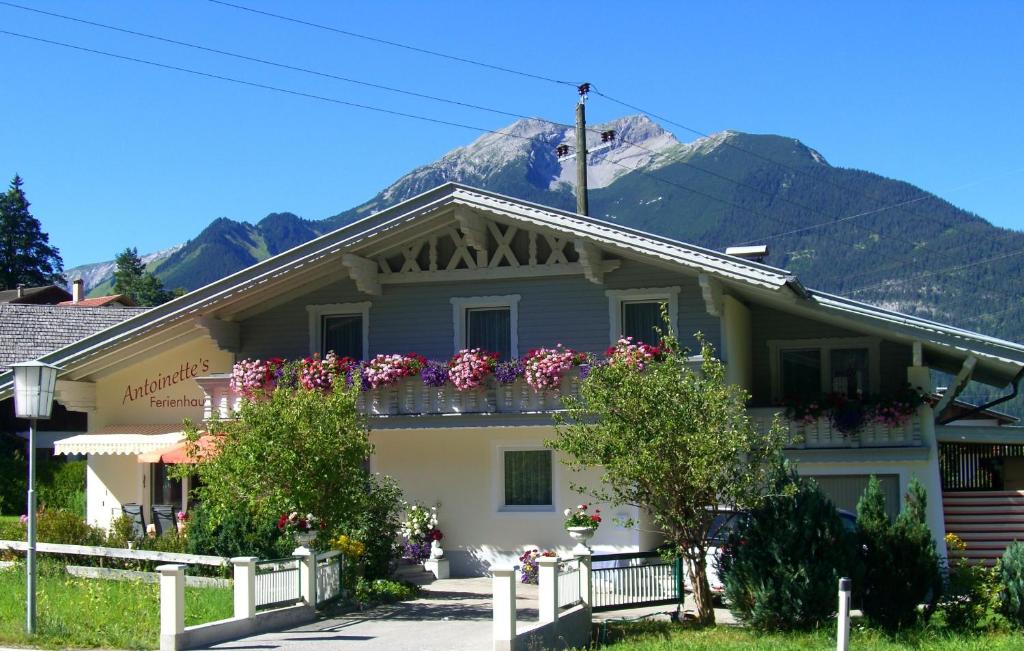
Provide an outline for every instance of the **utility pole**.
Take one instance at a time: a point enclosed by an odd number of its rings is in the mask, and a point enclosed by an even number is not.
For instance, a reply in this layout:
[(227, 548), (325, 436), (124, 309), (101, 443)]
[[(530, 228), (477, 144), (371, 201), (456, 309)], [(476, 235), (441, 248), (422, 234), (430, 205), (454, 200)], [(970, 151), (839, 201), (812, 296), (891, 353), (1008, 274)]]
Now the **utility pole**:
[(578, 87), (579, 97), (575, 112), (576, 122), (576, 156), (577, 184), (576, 188), (577, 204), (577, 213), (585, 216), (589, 214), (587, 172), (587, 152), (585, 103), (589, 89), (589, 83), (583, 83)]
[(589, 215), (587, 169), (587, 160), (588, 154), (598, 152), (614, 146), (616, 134), (614, 130), (606, 130), (601, 132), (601, 138), (602, 144), (592, 149), (588, 149), (586, 137), (587, 130), (586, 121), (585, 103), (590, 87), (590, 83), (583, 83), (578, 87), (579, 99), (577, 103), (575, 115), (576, 119), (575, 127), (576, 139), (575, 151), (570, 154), (570, 146), (564, 143), (556, 146), (556, 154), (559, 162), (564, 162), (572, 158), (576, 158), (576, 185), (577, 213), (585, 216)]

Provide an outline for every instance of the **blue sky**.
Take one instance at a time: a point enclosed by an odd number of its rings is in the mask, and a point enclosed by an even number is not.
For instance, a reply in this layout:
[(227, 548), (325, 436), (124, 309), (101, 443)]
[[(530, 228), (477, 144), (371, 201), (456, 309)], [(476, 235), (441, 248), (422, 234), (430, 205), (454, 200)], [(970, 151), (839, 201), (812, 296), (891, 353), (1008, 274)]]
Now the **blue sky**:
[[(793, 136), (818, 150), (834, 165), (861, 168), (914, 183), (1002, 226), (1024, 230), (1024, 38), (1024, 3), (959, 3), (707, 3), (705, 7), (680, 3), (569, 2), (461, 3), (296, 3), (235, 0), (241, 4), (370, 35), (575, 81), (586, 80), (610, 94), (704, 132), (728, 129)], [(0, 178), (21, 174), (35, 213), (69, 266), (108, 259), (127, 245), (146, 252), (184, 241), (218, 216), (255, 222), (272, 211), (290, 211), (310, 219), (324, 218), (364, 201), (409, 169), (428, 162), (479, 134), (144, 66), (0, 35), (4, 89), (0, 105)], [(565, 86), (510, 76), (262, 17), (200, 0), (165, 2), (73, 2), (20, 0), (33, 7), (317, 70), (560, 121), (571, 121), (576, 92)], [(356, 102), (497, 129), (512, 119), (234, 60), (0, 6), (0, 29)], [(592, 96), (587, 115), (595, 123), (628, 111)], [(666, 124), (682, 141), (694, 135)], [(587, 37), (579, 42), (576, 25), (586, 25)]]

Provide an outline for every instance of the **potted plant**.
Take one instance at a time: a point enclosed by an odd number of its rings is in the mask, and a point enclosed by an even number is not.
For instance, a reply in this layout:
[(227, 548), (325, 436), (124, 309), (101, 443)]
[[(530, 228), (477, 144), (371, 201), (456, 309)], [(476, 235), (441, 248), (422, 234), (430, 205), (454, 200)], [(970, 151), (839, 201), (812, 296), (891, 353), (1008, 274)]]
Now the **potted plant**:
[(317, 537), (318, 529), (321, 525), (321, 520), (311, 513), (303, 515), (295, 511), (280, 515), (277, 525), (278, 529), (286, 535), (294, 535), (297, 545), (302, 546), (307, 546)]
[(564, 515), (566, 516), (565, 527), (571, 538), (576, 541), (579, 547), (588, 548), (586, 543), (595, 533), (602, 520), (599, 508), (592, 513), (588, 513), (589, 505), (580, 503), (575, 509), (565, 508)]

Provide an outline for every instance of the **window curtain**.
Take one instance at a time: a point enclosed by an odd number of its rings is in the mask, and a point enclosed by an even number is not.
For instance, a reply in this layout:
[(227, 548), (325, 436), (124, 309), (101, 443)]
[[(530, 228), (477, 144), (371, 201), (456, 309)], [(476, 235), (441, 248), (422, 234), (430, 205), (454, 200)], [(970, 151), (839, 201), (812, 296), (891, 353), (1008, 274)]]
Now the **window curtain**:
[(510, 506), (552, 506), (552, 454), (550, 450), (536, 450), (534, 451), (508, 451), (504, 453), (504, 504)]
[(655, 328), (663, 327), (660, 310), (660, 302), (627, 302), (623, 304), (622, 324), (623, 336), (630, 337), (637, 341), (653, 345), (657, 345), (660, 339)]
[(322, 326), (323, 340), (321, 354), (333, 351), (340, 357), (350, 357), (357, 360), (361, 359), (363, 354), (362, 336), (363, 332), (362, 315), (332, 315), (323, 317)]
[(467, 310), (466, 343), (468, 348), (480, 348), (487, 351), (498, 353), (501, 360), (507, 360), (511, 358), (511, 320), (509, 308), (489, 308)]

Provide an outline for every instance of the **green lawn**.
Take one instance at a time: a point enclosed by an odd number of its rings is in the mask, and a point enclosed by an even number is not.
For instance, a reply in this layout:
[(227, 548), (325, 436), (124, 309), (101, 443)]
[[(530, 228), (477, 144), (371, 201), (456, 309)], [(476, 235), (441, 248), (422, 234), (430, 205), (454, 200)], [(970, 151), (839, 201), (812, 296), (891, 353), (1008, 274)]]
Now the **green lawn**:
[[(609, 626), (609, 643), (600, 647), (614, 651), (793, 651), (828, 650), (835, 649), (835, 631), (815, 633), (767, 635), (736, 627), (722, 626), (706, 629), (689, 629), (666, 623), (651, 623), (640, 625)], [(1024, 635), (1017, 633), (998, 633), (969, 636), (948, 635), (936, 632), (917, 632), (894, 638), (870, 630), (853, 630), (850, 649), (870, 649), (874, 651), (1007, 651), (1024, 649)]]
[[(158, 584), (127, 581), (90, 580), (71, 577), (60, 567), (50, 563), (44, 566), (38, 578), (37, 595), (38, 634), (30, 639), (24, 633), (25, 576), (22, 566), (0, 571), (0, 644), (32, 645), (47, 648), (81, 647), (156, 648), (159, 644), (159, 607)], [(228, 588), (186, 588), (186, 626), (232, 617), (232, 591)]]

